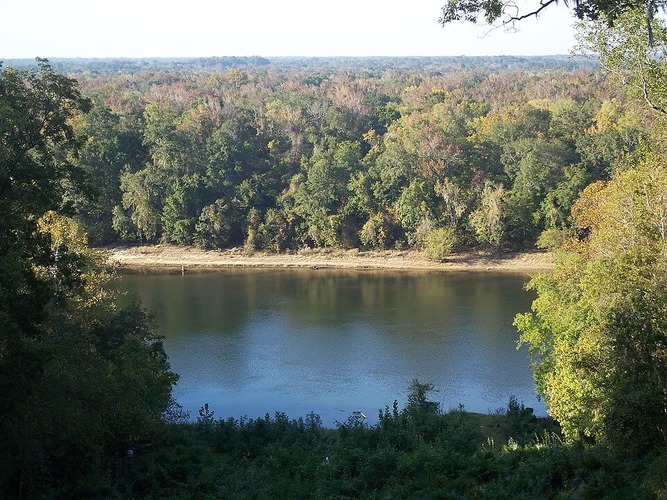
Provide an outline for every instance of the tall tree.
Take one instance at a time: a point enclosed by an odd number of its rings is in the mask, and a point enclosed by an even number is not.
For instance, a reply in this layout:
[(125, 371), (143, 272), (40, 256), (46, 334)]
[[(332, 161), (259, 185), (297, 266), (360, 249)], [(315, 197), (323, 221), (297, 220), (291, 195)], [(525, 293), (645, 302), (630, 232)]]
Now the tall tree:
[(105, 482), (105, 466), (133, 436), (144, 435), (168, 403), (175, 376), (171, 373), (162, 346), (143, 310), (137, 305), (118, 310), (105, 286), (109, 274), (103, 270), (105, 257), (87, 249), (86, 237), (66, 215), (72, 212), (70, 201), (84, 194), (89, 183), (74, 161), (78, 147), (72, 124), (77, 115), (88, 110), (89, 102), (81, 96), (74, 81), (53, 72), (47, 61), (39, 60), (37, 70), (18, 71), (11, 68), (0, 70), (0, 206), (4, 214), (0, 221), (0, 369), (0, 495), (10, 497), (70, 494), (76, 497), (78, 484)]
[(628, 170), (606, 184), (596, 183), (587, 187), (573, 209), (573, 216), (580, 233), (588, 235), (582, 240), (570, 241), (559, 255), (554, 273), (535, 277), (530, 284), (539, 294), (532, 307), (534, 312), (517, 316), (515, 323), (522, 332), (521, 341), (527, 343), (536, 360), (535, 375), (539, 392), (545, 397), (548, 410), (561, 424), (566, 435), (572, 438), (588, 436), (620, 448), (638, 450), (667, 443), (667, 300), (667, 173), (664, 168), (664, 159), (649, 155), (639, 168)]
[(121, 203), (120, 177), (124, 170), (136, 171), (146, 161), (147, 151), (142, 145), (141, 132), (135, 128), (129, 128), (122, 123), (118, 115), (100, 106), (95, 106), (86, 116), (84, 122), (77, 132), (85, 138), (76, 161), (90, 178), (94, 192), (76, 200), (77, 218), (82, 220), (93, 243), (97, 244), (106, 243), (113, 240), (115, 236), (112, 224), (113, 208)]

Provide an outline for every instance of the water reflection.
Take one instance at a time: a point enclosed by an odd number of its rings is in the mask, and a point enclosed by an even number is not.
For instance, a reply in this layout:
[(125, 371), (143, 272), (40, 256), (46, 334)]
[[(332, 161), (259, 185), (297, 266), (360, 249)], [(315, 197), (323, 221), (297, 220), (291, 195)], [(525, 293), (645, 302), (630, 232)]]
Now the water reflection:
[(544, 407), (535, 399), (532, 378), (525, 353), (516, 350), (517, 333), (511, 325), (514, 314), (528, 309), (532, 297), (522, 290), (526, 275), (446, 273), (407, 273), (327, 271), (232, 270), (218, 273), (124, 275), (121, 288), (137, 293), (148, 309), (154, 310), (173, 369), (182, 377), (174, 393), (181, 404), (194, 413), (206, 401), (217, 416), (258, 416), (280, 410), (295, 418), (315, 410), (328, 425), (341, 416), (340, 410), (363, 410), (369, 417), (396, 398), (403, 405), (407, 388), (413, 378), (434, 383), (439, 392), (435, 396), (447, 409), (463, 403), (468, 410), (486, 412), (506, 405), (510, 394), (544, 414)]

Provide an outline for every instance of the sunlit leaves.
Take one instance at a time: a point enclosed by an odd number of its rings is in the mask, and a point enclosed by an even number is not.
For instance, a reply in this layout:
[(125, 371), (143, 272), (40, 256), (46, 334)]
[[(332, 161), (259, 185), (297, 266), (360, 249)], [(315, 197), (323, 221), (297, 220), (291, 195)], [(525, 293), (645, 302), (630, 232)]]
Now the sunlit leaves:
[(609, 18), (604, 18), (595, 23), (586, 24), (581, 31), (579, 51), (598, 55), (604, 68), (617, 84), (623, 87), (630, 97), (640, 100), (661, 115), (667, 114), (667, 102), (665, 98), (667, 86), (667, 68), (665, 64), (665, 47), (667, 47), (667, 33), (664, 22), (656, 17), (647, 22), (646, 12), (642, 4), (641, 8), (631, 9), (612, 24), (608, 22)]
[[(573, 207), (573, 218), (577, 225), (590, 231), (589, 242), (586, 247), (589, 251), (611, 258), (616, 258), (626, 252), (637, 251), (645, 252), (649, 255), (665, 256), (667, 247), (667, 174), (663, 166), (653, 166), (623, 172), (607, 185), (596, 183), (587, 187)], [(646, 160), (652, 164), (657, 163), (660, 159), (653, 158)]]
[(534, 313), (516, 316), (515, 324), (522, 332), (521, 339), (535, 356), (535, 376), (539, 390), (545, 398), (550, 413), (561, 423), (564, 433), (571, 438), (588, 436), (612, 445), (636, 450), (665, 443), (667, 395), (663, 388), (667, 372), (667, 297), (665, 284), (667, 279), (667, 253), (665, 249), (665, 216), (667, 208), (667, 176), (662, 157), (647, 155), (638, 167), (624, 172), (606, 184), (596, 183), (588, 187), (574, 206), (573, 218), (581, 239), (566, 243), (558, 258), (554, 274), (535, 277), (530, 284), (539, 294), (532, 307)]
[(479, 204), (475, 211), (471, 214), (470, 222), (475, 231), (476, 236), (479, 242), (497, 248), (503, 244), (505, 236), (505, 225), (503, 221), (503, 212), (505, 191), (502, 185), (497, 185), (487, 182), (482, 191)]

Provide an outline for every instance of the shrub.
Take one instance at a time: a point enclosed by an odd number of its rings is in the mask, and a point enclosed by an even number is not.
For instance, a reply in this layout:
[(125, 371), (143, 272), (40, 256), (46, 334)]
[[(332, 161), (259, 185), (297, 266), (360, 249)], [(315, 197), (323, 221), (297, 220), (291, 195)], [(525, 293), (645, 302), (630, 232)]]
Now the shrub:
[(550, 228), (544, 230), (537, 239), (536, 246), (541, 249), (550, 250), (554, 250), (561, 247), (561, 245), (573, 235), (568, 231), (555, 228)]
[(432, 230), (424, 237), (424, 252), (430, 259), (441, 261), (446, 259), (453, 251), (458, 241), (455, 228), (451, 227), (445, 227)]

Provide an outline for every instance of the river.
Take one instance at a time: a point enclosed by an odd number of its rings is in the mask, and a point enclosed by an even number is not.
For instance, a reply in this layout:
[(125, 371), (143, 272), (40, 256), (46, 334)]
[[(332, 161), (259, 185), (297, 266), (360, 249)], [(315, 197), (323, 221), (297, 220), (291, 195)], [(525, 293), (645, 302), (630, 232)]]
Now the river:
[(325, 426), (344, 420), (351, 411), (362, 411), (373, 423), (379, 410), (397, 400), (402, 408), (412, 379), (433, 383), (437, 391), (430, 396), (446, 410), (463, 405), (467, 411), (492, 412), (505, 407), (512, 394), (538, 414), (546, 414), (543, 404), (537, 400), (525, 348), (516, 350), (517, 333), (512, 324), (514, 314), (528, 310), (533, 297), (522, 288), (528, 277), (524, 274), (512, 274), (314, 270), (246, 270), (184, 274), (153, 273), (121, 275), (120, 289), (138, 295), (146, 307), (154, 312), (173, 371), (181, 376), (173, 394), (194, 419), (205, 402), (218, 418), (256, 417), (280, 411), (295, 419), (312, 411), (321, 415)]

